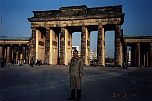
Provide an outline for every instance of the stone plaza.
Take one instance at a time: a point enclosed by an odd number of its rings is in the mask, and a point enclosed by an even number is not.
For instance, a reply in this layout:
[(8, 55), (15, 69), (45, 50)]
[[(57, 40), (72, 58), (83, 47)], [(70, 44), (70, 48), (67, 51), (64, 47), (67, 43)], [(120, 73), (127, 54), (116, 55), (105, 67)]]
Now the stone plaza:
[[(30, 67), (29, 65), (19, 66), (18, 65), (12, 66), (9, 64), (4, 68), (0, 68), (1, 85), (0, 92), (0, 101), (66, 101), (70, 94), (69, 76), (68, 71), (68, 66), (38, 66)], [(100, 68), (102, 67), (94, 67), (86, 66), (84, 72), (84, 76), (82, 80), (82, 97), (81, 101), (151, 101), (152, 99), (152, 69), (150, 68), (129, 67), (127, 70), (125, 70), (119, 67), (111, 68), (113, 67)]]

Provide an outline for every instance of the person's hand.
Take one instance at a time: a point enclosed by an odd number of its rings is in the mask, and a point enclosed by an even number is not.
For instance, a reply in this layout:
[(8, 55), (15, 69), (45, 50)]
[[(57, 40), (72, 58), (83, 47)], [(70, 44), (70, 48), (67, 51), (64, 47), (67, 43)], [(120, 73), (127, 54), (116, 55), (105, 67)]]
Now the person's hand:
[(69, 61), (68, 64), (69, 66), (71, 63), (71, 61)]

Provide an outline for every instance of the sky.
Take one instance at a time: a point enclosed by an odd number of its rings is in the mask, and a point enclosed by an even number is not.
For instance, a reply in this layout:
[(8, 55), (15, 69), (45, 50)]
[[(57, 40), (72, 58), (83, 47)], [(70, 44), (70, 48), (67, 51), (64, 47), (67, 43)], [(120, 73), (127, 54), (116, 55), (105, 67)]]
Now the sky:
[[(31, 37), (30, 21), (29, 23), (27, 19), (28, 18), (33, 16), (33, 15), (32, 11), (47, 10), (57, 10), (61, 7), (72, 6), (86, 5), (88, 8), (93, 7), (111, 6), (114, 5), (122, 5), (123, 7), (123, 13), (125, 13), (124, 24), (123, 22), (122, 28), (124, 31), (124, 36), (132, 36), (145, 35), (147, 36), (152, 35), (152, 0), (0, 0), (0, 17), (2, 18), (0, 22), (0, 36), (4, 35), (8, 37)], [(111, 32), (106, 32), (106, 55), (112, 57), (113, 57), (114, 53), (114, 31), (109, 31)], [(91, 32), (91, 46), (90, 46), (92, 50), (96, 51), (97, 47), (97, 32)], [(73, 40), (73, 45), (80, 45), (80, 33), (73, 33), (73, 38), (78, 39), (79, 41), (77, 41)]]

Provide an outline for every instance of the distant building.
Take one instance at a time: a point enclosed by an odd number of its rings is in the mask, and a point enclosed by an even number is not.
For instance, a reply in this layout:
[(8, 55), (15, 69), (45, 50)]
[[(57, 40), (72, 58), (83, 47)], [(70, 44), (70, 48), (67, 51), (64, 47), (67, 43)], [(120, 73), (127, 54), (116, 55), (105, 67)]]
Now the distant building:
[(97, 52), (96, 52), (92, 50), (90, 50), (90, 61), (93, 60), (97, 59)]
[[(92, 50), (90, 50), (90, 61), (95, 60), (93, 59), (97, 59), (97, 52), (96, 52)], [(78, 50), (78, 54), (80, 58), (81, 56), (81, 49), (80, 51), (79, 46), (72, 46), (72, 53), (74, 50)], [(73, 57), (73, 54), (72, 55)]]
[(79, 46), (72, 46), (72, 52), (74, 50), (78, 50), (79, 52)]

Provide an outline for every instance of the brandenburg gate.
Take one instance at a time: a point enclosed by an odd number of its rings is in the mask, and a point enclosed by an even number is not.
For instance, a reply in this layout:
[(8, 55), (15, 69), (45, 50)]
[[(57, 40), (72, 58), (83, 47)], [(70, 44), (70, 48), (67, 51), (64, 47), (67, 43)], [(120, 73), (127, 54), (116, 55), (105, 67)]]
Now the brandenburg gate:
[(60, 10), (37, 11), (33, 11), (34, 15), (33, 17), (27, 19), (31, 22), (32, 35), (32, 38), (30, 42), (31, 45), (30, 58), (38, 59), (44, 61), (42, 62), (47, 62), (50, 64), (56, 64), (67, 65), (71, 58), (72, 54), (72, 40), (76, 40), (77, 39), (72, 39), (72, 33), (75, 32), (81, 32), (81, 55), (84, 59), (85, 64), (88, 65), (90, 64), (89, 54), (90, 48), (90, 32), (93, 31), (98, 31), (97, 52), (98, 65), (105, 66), (105, 32), (107, 31), (114, 30), (115, 32), (115, 66), (120, 66), (122, 65), (123, 57), (123, 49), (122, 40), (123, 36), (121, 26), (123, 24), (124, 18), (124, 13), (122, 13), (122, 5), (114, 6), (101, 7), (89, 8), (83, 4), (82, 6), (78, 6), (62, 7), (58, 9)]

